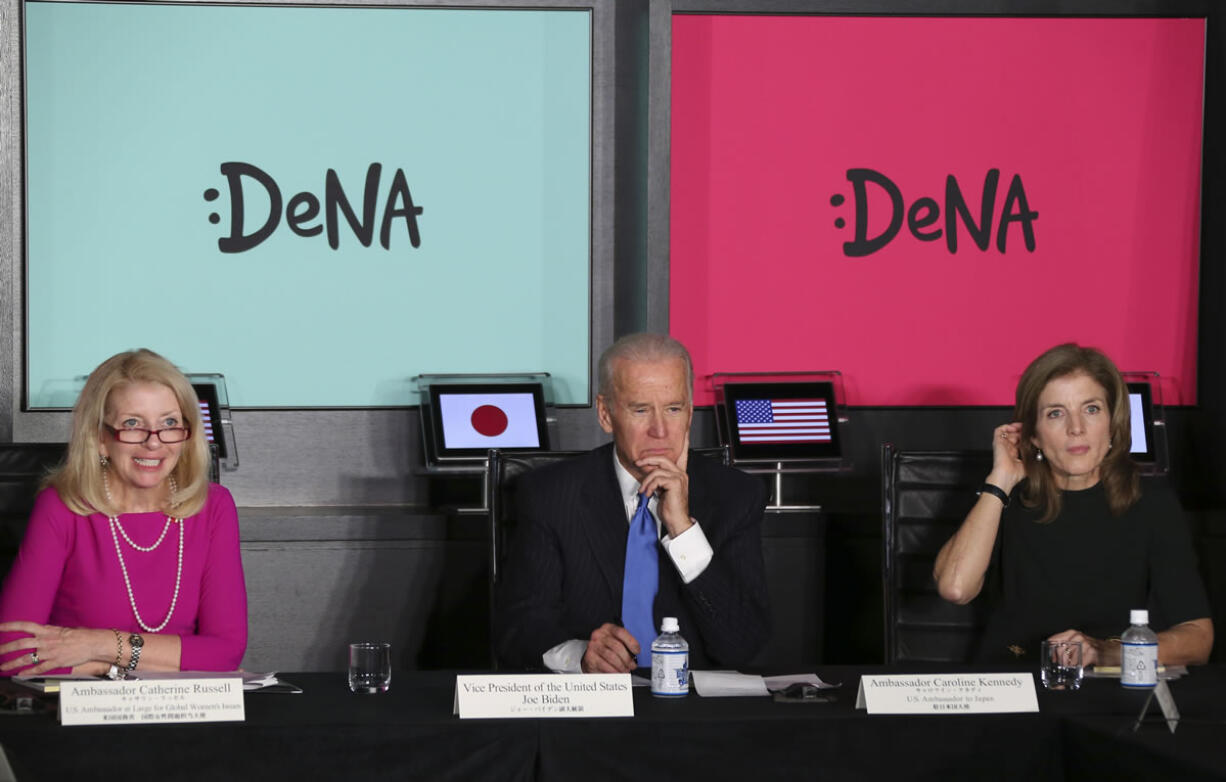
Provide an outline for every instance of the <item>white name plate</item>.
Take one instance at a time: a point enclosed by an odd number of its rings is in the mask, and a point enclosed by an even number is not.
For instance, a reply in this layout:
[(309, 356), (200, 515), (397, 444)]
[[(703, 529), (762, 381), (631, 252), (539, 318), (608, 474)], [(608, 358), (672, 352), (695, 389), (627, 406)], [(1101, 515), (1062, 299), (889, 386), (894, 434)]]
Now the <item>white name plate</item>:
[(856, 708), (867, 708), (868, 714), (971, 714), (1038, 712), (1033, 674), (1027, 673), (984, 673), (880, 675), (862, 676), (857, 696)]
[(516, 674), (512, 675), (457, 675), (453, 711), (462, 719), (500, 718), (629, 717), (634, 715), (631, 678), (629, 674)]
[(245, 721), (242, 678), (183, 678), (143, 681), (63, 681), (60, 687), (59, 708), (60, 720), (63, 725), (115, 725), (165, 723)]

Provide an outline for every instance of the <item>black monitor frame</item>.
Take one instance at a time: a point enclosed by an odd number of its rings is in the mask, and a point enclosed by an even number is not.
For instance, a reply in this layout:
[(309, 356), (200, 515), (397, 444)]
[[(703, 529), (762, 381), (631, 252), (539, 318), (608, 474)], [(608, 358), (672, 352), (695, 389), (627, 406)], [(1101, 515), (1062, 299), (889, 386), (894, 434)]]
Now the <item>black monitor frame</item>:
[[(840, 462), (843, 456), (839, 425), (839, 407), (834, 382), (820, 380), (816, 381), (755, 382), (729, 382), (722, 385), (723, 403), (716, 405), (717, 416), (725, 432), (733, 464), (755, 463), (759, 464), (790, 463)], [(830, 430), (829, 442), (783, 443), (743, 443), (735, 412), (736, 402), (753, 399), (789, 400), (802, 399), (821, 399), (825, 401)]]
[(1152, 391), (1149, 383), (1141, 381), (1127, 382), (1127, 387), (1131, 406), (1131, 397), (1135, 395), (1140, 396), (1143, 421), (1143, 427), (1146, 439), (1145, 448), (1137, 451), (1138, 443), (1132, 442), (1130, 451), (1134, 460), (1143, 464), (1156, 462), (1158, 453), (1154, 422), (1154, 413)]
[(542, 383), (451, 383), (433, 384), (423, 389), (421, 404), (422, 431), (425, 448), (425, 458), (427, 466), (476, 464), (485, 461), (490, 448), (448, 448), (445, 444), (440, 400), (445, 395), (473, 395), (507, 393), (530, 393), (532, 397), (539, 446), (535, 447), (513, 447), (497, 446), (500, 450), (519, 452), (548, 451), (549, 446), (544, 389)]
[(1164, 475), (1170, 471), (1170, 463), (1163, 398), (1163, 380), (1156, 372), (1122, 372), (1131, 401), (1131, 395), (1139, 396), (1141, 403), (1142, 424), (1144, 428), (1147, 442), (1145, 450), (1131, 453), (1133, 459), (1139, 467), (1142, 475)]
[(221, 471), (232, 472), (239, 468), (239, 457), (233, 425), (225, 376), (219, 373), (205, 372), (191, 372), (186, 375), (202, 405), (206, 405), (212, 420), (212, 431), (213, 437), (209, 444), (214, 464), (212, 479), (220, 482)]
[(204, 432), (201, 432), (216, 449), (219, 460), (224, 460), (228, 458), (227, 439), (222, 431), (222, 417), (219, 399), (216, 387), (213, 383), (205, 382), (193, 382), (192, 386), (202, 406), (202, 418), (206, 410), (209, 417), (212, 431), (211, 437)]

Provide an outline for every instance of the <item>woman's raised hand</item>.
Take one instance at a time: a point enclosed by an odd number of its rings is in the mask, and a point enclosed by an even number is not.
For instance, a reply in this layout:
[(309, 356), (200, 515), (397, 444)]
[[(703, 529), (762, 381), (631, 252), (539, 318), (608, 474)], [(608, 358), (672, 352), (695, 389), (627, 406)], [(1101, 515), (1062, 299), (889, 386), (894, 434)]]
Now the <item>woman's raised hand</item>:
[(1007, 493), (1011, 492), (1015, 485), (1025, 477), (1025, 471), (1019, 448), (1022, 426), (1019, 421), (999, 426), (993, 431), (993, 466), (987, 482), (996, 485)]

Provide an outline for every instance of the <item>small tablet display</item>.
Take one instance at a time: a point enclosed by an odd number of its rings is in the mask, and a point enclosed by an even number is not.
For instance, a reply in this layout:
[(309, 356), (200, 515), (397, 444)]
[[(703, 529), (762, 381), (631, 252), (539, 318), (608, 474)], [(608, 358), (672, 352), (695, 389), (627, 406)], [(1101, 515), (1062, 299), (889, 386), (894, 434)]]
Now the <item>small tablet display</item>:
[(430, 454), (438, 461), (483, 459), (490, 448), (521, 450), (548, 450), (548, 443), (543, 388), (540, 383), (492, 383), (488, 384), (453, 384), (431, 385), (423, 409), (424, 425), (428, 428)]
[(219, 459), (227, 459), (227, 451), (224, 437), (220, 433), (221, 420), (219, 399), (216, 387), (211, 383), (191, 383), (198, 399), (204, 436), (209, 443), (216, 445)]
[(1131, 419), (1131, 454), (1138, 463), (1153, 463), (1156, 459), (1156, 448), (1154, 432), (1152, 393), (1149, 383), (1143, 382), (1127, 382)]
[(734, 462), (755, 461), (763, 462), (827, 460), (841, 458), (834, 386), (832, 382), (783, 382), (749, 383), (729, 383), (724, 386), (724, 417), (729, 426), (731, 455)]

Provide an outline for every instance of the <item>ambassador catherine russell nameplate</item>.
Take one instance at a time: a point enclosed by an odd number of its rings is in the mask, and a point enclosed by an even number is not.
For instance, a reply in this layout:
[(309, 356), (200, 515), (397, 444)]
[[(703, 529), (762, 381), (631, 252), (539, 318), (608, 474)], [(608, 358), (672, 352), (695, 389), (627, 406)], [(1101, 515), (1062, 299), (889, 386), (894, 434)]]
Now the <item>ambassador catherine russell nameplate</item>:
[(522, 674), (500, 675), (457, 675), (453, 712), (463, 718), (624, 717), (634, 715), (630, 674)]
[(62, 725), (121, 725), (163, 723), (243, 721), (245, 717), (242, 678), (187, 678), (121, 681), (63, 681), (60, 687), (59, 712)]
[(862, 677), (857, 695), (856, 708), (866, 708), (869, 714), (966, 714), (1038, 712), (1033, 674), (1027, 673), (979, 673), (868, 675)]

